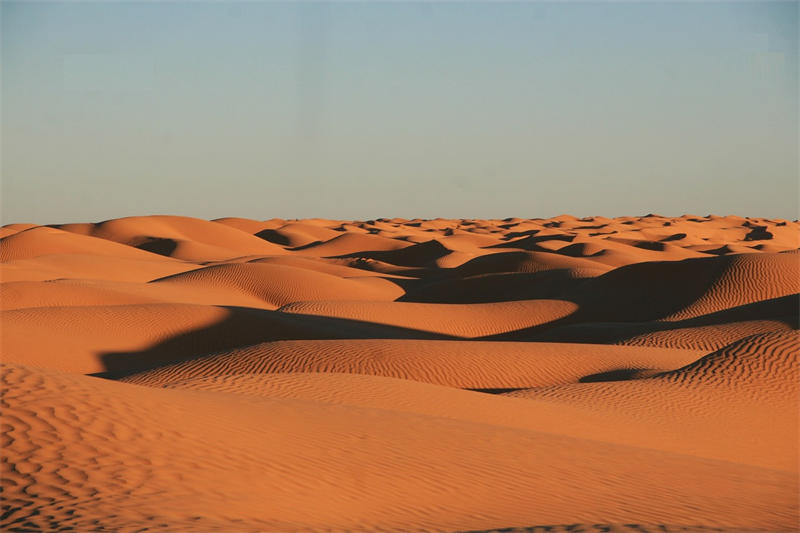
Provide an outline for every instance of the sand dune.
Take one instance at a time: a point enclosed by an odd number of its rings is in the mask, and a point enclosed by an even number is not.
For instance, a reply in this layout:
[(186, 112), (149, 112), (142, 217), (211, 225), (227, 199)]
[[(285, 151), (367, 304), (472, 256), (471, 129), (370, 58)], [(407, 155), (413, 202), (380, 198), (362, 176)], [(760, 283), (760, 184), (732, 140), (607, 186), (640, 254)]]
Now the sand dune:
[(798, 319), (798, 310), (800, 306), (800, 295), (793, 294), (782, 297), (764, 300), (687, 319), (670, 321), (593, 322), (575, 322), (557, 326), (543, 331), (538, 331), (534, 328), (497, 336), (506, 340), (546, 341), (633, 344), (713, 350), (755, 333), (797, 330), (800, 326)]
[(66, 253), (60, 254), (39, 256), (34, 259), (14, 260), (0, 263), (0, 278), (3, 282), (10, 281), (43, 281), (63, 279), (106, 280), (119, 281), (145, 282), (172, 274), (198, 268), (198, 265), (177, 261), (162, 261), (160, 257), (134, 258), (104, 256), (85, 254)]
[(589, 259), (565, 256), (554, 253), (544, 252), (505, 252), (478, 257), (458, 267), (457, 276), (466, 277), (485, 274), (508, 272), (519, 272), (532, 273), (555, 270), (563, 270), (568, 271), (577, 277), (592, 277), (606, 272), (611, 269), (602, 263), (598, 263)]
[[(617, 269), (577, 289), (568, 297), (579, 301), (587, 311), (605, 317), (617, 310), (615, 318), (624, 322), (630, 318), (676, 320), (695, 317), (750, 303), (793, 294), (800, 292), (800, 255), (795, 253), (736, 255), (675, 262), (655, 262), (641, 263)], [(615, 301), (612, 309), (608, 302), (612, 297)], [(660, 280), (658, 284), (652, 283), (654, 279)]]
[(266, 341), (286, 339), (399, 338), (447, 338), (433, 333), (370, 323), (276, 312), (254, 308), (168, 303), (72, 307), (44, 307), (2, 311), (3, 329), (3, 360), (82, 373), (126, 372)]
[(710, 524), (741, 528), (791, 528), (796, 517), (795, 476), (777, 470), (541, 432), (415, 413), (305, 400), (243, 397), (235, 394), (154, 389), (8, 366), (3, 373), (4, 417), (14, 425), (3, 452), (15, 466), (4, 475), (8, 489), (4, 495), (14, 511), (4, 518), (4, 525), (46, 528), (52, 523), (77, 529), (150, 527), (156, 530), (307, 529), (421, 531), (500, 527), (504, 524), (555, 524), (574, 521), (577, 507), (582, 522), (627, 523), (632, 513), (646, 523)]
[(282, 248), (235, 228), (226, 225), (188, 217), (166, 216), (152, 216), (148, 217), (131, 217), (111, 220), (95, 224), (73, 224), (60, 226), (65, 230), (93, 236), (147, 250), (163, 255), (191, 261), (205, 261), (254, 254), (276, 254), (282, 252)]
[(261, 221), (237, 217), (225, 217), (212, 220), (214, 222), (235, 228), (250, 234), (255, 234), (266, 229), (273, 229), (283, 224), (284, 221), (272, 219), (274, 220)]
[(57, 254), (82, 254), (130, 259), (151, 260), (155, 259), (152, 253), (100, 238), (72, 233), (53, 228), (37, 226), (26, 230), (21, 231), (0, 239), (0, 261), (6, 261), (37, 258), (41, 256)]
[(351, 233), (344, 233), (324, 242), (314, 244), (304, 247), (297, 251), (305, 255), (311, 255), (319, 257), (330, 257), (341, 256), (368, 251), (377, 251), (394, 250), (412, 245), (410, 243), (376, 235)]
[(360, 268), (353, 268), (340, 263), (335, 259), (329, 259), (298, 256), (291, 255), (289, 256), (271, 256), (258, 258), (250, 260), (247, 262), (280, 265), (302, 269), (306, 269), (346, 278), (380, 277), (391, 278), (396, 276), (389, 275)]
[(317, 301), (288, 304), (280, 308), (280, 312), (323, 316), (377, 323), (467, 338), (482, 337), (542, 325), (570, 315), (578, 308), (574, 303), (560, 300), (529, 300), (531, 301), (504, 302), (468, 305), (450, 304), (432, 304), (372, 301)]
[(278, 228), (272, 229), (265, 229), (255, 234), (263, 239), (285, 247), (299, 247), (328, 241), (342, 234), (334, 230), (316, 225), (311, 224), (293, 223), (288, 223)]
[[(589, 410), (603, 410), (605, 416), (618, 418), (619, 425), (625, 425), (623, 421), (646, 420), (658, 434), (669, 428), (692, 435), (691, 447), (697, 451), (711, 445), (720, 458), (751, 464), (757, 464), (796, 473), (798, 466), (798, 423), (797, 408), (800, 403), (800, 339), (796, 332), (759, 334), (744, 338), (718, 350), (682, 368), (635, 380), (586, 384), (571, 384), (508, 392), (508, 396), (563, 403)], [(598, 394), (605, 398), (601, 407), (595, 402)], [(658, 405), (645, 400), (653, 397), (659, 398)], [(771, 451), (768, 455), (758, 453), (766, 447)]]
[(272, 264), (256, 263), (217, 265), (178, 274), (156, 280), (151, 283), (169, 286), (178, 286), (187, 291), (201, 292), (207, 288), (225, 288), (257, 297), (274, 308), (280, 307), (293, 302), (312, 300), (322, 300), (329, 301), (342, 299), (375, 300), (393, 300), (404, 293), (402, 289), (388, 281), (384, 283), (364, 283), (308, 269), (301, 269)]
[(201, 377), (237, 374), (264, 374), (294, 372), (328, 372), (372, 375), (398, 378), (468, 389), (504, 389), (533, 387), (576, 382), (599, 374), (616, 372), (659, 371), (678, 368), (703, 356), (704, 351), (579, 344), (492, 342), (436, 340), (334, 340), (269, 342), (161, 368), (124, 378), (126, 382), (159, 386)]
[(546, 219), (383, 219), (359, 221), (222, 218), (213, 221), (171, 216), (126, 217), (102, 222), (45, 226), (14, 224), (0, 228), (0, 357), (2, 364), (1, 529), (9, 531), (625, 531), (795, 531), (798, 527), (798, 406), (800, 402), (800, 225), (796, 221), (728, 216), (561, 217)]

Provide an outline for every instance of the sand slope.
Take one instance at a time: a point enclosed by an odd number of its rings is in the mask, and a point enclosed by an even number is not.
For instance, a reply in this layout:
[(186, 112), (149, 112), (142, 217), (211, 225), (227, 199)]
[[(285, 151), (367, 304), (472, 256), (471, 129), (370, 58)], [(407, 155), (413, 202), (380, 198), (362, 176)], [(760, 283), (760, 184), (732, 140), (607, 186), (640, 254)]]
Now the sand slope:
[(798, 407), (800, 403), (800, 224), (792, 221), (724, 216), (562, 217), (547, 219), (252, 220), (230, 216), (212, 221), (156, 215), (51, 227), (17, 223), (0, 228), (1, 471), (3, 531), (704, 531), (796, 531), (798, 527)]
[(225, 393), (160, 390), (18, 367), (4, 368), (3, 416), (14, 428), (4, 442), (4, 497), (12, 509), (4, 518), (4, 526), (96, 528), (147, 527), (156, 530), (303, 530), (307, 529), (420, 531), (499, 527), (504, 524), (627, 522), (632, 513), (645, 523), (710, 524), (741, 528), (791, 528), (796, 518), (795, 475), (775, 470), (486, 423), (410, 412), (287, 398), (259, 398)]
[(630, 373), (676, 369), (704, 355), (702, 351), (578, 344), (379, 339), (375, 340), (330, 340), (269, 342), (159, 368), (124, 378), (128, 382), (153, 386), (163, 386), (191, 379), (239, 374), (264, 374), (294, 372), (328, 372), (385, 376), (468, 389), (504, 389), (533, 387), (576, 382), (603, 373)]

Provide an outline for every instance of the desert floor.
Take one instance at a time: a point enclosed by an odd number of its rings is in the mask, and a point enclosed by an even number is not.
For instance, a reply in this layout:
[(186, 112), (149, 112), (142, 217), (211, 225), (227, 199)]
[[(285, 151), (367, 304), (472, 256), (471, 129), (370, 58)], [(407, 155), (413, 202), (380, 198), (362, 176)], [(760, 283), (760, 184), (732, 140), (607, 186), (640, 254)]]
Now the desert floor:
[(797, 222), (736, 217), (648, 217), (475, 220), (206, 220), (167, 216), (131, 217), (96, 223), (43, 226), (15, 224), (0, 228), (2, 335), (2, 531), (486, 531), (796, 531), (798, 527), (798, 465), (800, 226)]

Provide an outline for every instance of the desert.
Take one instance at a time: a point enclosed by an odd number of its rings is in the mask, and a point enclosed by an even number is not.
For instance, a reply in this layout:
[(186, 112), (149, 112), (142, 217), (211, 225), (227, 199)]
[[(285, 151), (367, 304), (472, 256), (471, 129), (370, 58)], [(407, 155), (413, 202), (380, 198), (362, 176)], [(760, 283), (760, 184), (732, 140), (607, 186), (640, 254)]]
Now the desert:
[(379, 219), (371, 220), (200, 218), (159, 215), (118, 218), (95, 223), (9, 224), (0, 228), (0, 360), (2, 364), (2, 517), (2, 531), (228, 531), (791, 532), (800, 528), (798, 450), (800, 391), (800, 223), (789, 220), (746, 216), (648, 216), (479, 219)]

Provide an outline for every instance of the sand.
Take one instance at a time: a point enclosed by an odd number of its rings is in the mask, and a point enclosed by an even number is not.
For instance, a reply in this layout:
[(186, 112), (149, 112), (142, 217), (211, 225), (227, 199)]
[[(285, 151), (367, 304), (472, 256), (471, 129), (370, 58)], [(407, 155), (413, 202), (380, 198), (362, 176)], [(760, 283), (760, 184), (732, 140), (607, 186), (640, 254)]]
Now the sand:
[(131, 217), (95, 223), (44, 226), (22, 223), (0, 228), (0, 360), (2, 364), (1, 529), (5, 531), (608, 531), (800, 531), (798, 448), (800, 393), (800, 223), (782, 220), (714, 216), (582, 218), (564, 215), (550, 219), (458, 220), (254, 220), (232, 217), (212, 221), (170, 216)]

